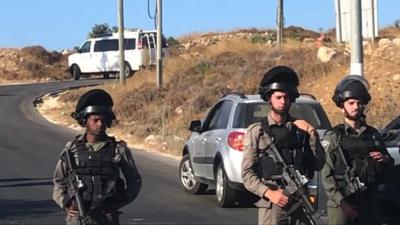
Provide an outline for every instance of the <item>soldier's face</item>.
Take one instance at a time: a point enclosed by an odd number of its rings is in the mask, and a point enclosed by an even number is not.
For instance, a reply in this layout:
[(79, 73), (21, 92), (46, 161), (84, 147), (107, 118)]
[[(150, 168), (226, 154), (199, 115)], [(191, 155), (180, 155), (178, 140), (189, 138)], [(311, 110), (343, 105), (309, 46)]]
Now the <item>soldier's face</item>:
[(278, 91), (274, 91), (276, 92), (273, 92), (270, 98), (270, 102), (272, 109), (274, 112), (282, 114), (283, 113), (287, 113), (291, 103), (289, 94), (285, 92)]
[(349, 99), (345, 101), (344, 100), (343, 107), (341, 110), (342, 112), (345, 116), (346, 117), (352, 120), (356, 120), (359, 119), (364, 110), (364, 106), (363, 105), (359, 100), (355, 99)]
[(104, 115), (98, 114), (100, 115), (91, 115), (88, 117), (86, 122), (87, 132), (95, 136), (105, 135), (104, 134), (107, 127), (107, 119), (105, 115)]

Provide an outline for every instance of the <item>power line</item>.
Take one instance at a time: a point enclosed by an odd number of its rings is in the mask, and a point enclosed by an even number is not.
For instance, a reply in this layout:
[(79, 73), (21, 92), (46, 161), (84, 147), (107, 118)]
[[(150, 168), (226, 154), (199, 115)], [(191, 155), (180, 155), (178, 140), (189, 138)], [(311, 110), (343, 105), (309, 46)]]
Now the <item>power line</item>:
[(156, 17), (158, 13), (157, 12), (157, 7), (156, 5), (154, 15), (151, 15), (150, 8), (150, 0), (148, 0), (147, 3), (147, 9), (148, 15), (150, 19), (154, 20), (154, 27), (157, 28), (157, 21)]
[(151, 15), (150, 8), (150, 0), (147, 1), (148, 5), (147, 3), (147, 9), (148, 15), (150, 19), (155, 19), (156, 13), (155, 11), (154, 15)]

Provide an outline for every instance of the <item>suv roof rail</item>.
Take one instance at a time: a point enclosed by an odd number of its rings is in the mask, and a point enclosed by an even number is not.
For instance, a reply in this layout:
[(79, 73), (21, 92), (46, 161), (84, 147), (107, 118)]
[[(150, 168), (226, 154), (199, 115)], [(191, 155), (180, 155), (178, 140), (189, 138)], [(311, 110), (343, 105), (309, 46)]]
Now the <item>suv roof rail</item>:
[(300, 93), (300, 96), (304, 96), (303, 97), (315, 100), (317, 100), (315, 96), (311, 94), (305, 93)]
[(228, 95), (236, 95), (243, 99), (247, 99), (247, 98), (244, 93), (238, 92), (227, 92), (229, 93), (225, 93), (222, 97), (224, 97)]

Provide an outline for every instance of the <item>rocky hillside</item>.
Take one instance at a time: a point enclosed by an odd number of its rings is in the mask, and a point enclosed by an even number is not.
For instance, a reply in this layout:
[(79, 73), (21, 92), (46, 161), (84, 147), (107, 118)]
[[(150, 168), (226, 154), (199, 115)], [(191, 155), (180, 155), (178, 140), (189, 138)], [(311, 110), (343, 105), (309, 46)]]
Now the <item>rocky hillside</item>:
[[(259, 30), (252, 28), (254, 29), (244, 29), (223, 33), (215, 33), (215, 32), (199, 34), (200, 33), (195, 33), (183, 36), (179, 38), (181, 43), (180, 47), (186, 50), (189, 50), (194, 47), (203, 46), (203, 47), (217, 44), (224, 41), (231, 40), (239, 39), (248, 41), (252, 43), (262, 43), (266, 45), (271, 46), (275, 44), (276, 36), (276, 30)], [(321, 35), (313, 31), (304, 29), (300, 27), (292, 26), (287, 27), (289, 28), (285, 28), (285, 33), (291, 40), (295, 40), (305, 42), (313, 42)]]
[[(170, 48), (170, 57), (164, 62), (164, 89), (158, 90), (155, 86), (155, 68), (149, 68), (136, 73), (132, 78), (128, 79), (126, 87), (120, 88), (113, 84), (102, 87), (111, 93), (115, 101), (115, 110), (120, 123), (110, 131), (120, 137), (133, 143), (151, 144), (153, 148), (173, 154), (178, 155), (188, 135), (187, 127), (190, 120), (201, 119), (208, 108), (224, 93), (235, 91), (247, 93), (256, 93), (259, 82), (264, 73), (273, 66), (280, 64), (287, 65), (293, 68), (299, 73), (301, 80), (300, 92), (312, 93), (319, 100), (327, 112), (333, 125), (341, 121), (340, 113), (331, 100), (332, 93), (337, 83), (348, 71), (350, 58), (348, 47), (331, 42), (329, 36), (321, 39), (316, 32), (307, 35), (294, 33), (293, 38), (286, 38), (283, 51), (278, 51), (274, 46), (273, 34), (267, 31), (255, 32), (251, 30), (237, 33), (194, 35), (181, 37), (179, 48)], [(400, 55), (399, 34), (391, 32), (390, 38), (382, 38), (375, 43), (364, 42), (365, 56), (365, 76), (370, 81), (373, 99), (367, 111), (367, 118), (371, 124), (380, 127), (400, 114), (398, 103), (400, 99)], [(52, 101), (57, 101), (58, 105), (46, 109), (58, 121), (62, 120), (66, 125), (75, 123), (69, 116), (78, 98), (86, 89), (82, 89), (63, 94)]]
[(60, 53), (53, 51), (54, 52), (49, 52), (41, 46), (31, 46), (20, 49), (10, 48), (0, 49), (0, 80), (4, 82), (35, 81), (57, 80), (66, 79), (69, 77), (67, 71), (67, 61), (65, 56)]

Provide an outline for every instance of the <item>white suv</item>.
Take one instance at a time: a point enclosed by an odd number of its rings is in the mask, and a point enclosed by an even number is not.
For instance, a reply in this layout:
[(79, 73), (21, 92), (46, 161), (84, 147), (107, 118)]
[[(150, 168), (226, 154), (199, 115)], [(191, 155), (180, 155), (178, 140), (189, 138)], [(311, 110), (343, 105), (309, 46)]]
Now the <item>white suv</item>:
[[(68, 66), (73, 79), (78, 80), (82, 74), (103, 74), (104, 78), (108, 78), (110, 74), (119, 72), (119, 56), (118, 33), (110, 33), (94, 38), (90, 38), (83, 43), (76, 52), (68, 57)], [(143, 66), (156, 64), (156, 31), (144, 31), (140, 29), (136, 30), (126, 31), (124, 33), (125, 67), (125, 76), (129, 76), (139, 69)], [(167, 45), (164, 37), (162, 42), (163, 54), (165, 56)]]
[[(261, 99), (259, 95), (246, 95), (239, 93), (225, 95), (214, 104), (206, 115), (203, 121), (198, 120), (192, 121), (189, 128), (192, 134), (184, 147), (179, 170), (180, 184), (184, 191), (191, 194), (199, 194), (205, 191), (209, 185), (215, 186), (218, 205), (221, 207), (229, 207), (234, 205), (239, 200), (243, 200), (247, 201), (249, 199), (238, 199), (237, 197), (249, 196), (247, 192), (243, 192), (244, 189), (241, 174), (241, 164), (243, 151), (244, 137), (247, 128), (250, 124), (261, 121), (268, 113), (269, 109), (269, 105)], [(331, 128), (329, 121), (322, 107), (313, 96), (302, 94), (290, 108), (290, 114), (296, 118), (304, 119), (316, 127), (321, 137), (323, 136), (326, 130)], [(310, 191), (310, 195), (317, 196), (317, 175), (309, 182), (308, 186)]]

